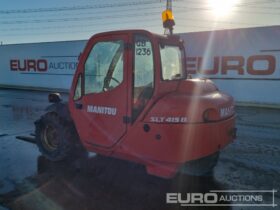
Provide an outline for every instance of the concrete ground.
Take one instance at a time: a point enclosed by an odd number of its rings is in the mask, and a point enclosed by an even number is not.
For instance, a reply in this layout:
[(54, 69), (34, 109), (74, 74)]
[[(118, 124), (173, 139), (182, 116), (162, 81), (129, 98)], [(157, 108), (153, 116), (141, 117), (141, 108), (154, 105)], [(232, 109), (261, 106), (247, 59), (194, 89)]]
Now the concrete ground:
[[(19, 135), (28, 135), (34, 132), (33, 122), (44, 112), (44, 107), (48, 106), (47, 97), (48, 93), (42, 92), (7, 90), (0, 90), (0, 210), (7, 209), (28, 209), (32, 210), (59, 209), (91, 209), (95, 210), (108, 209), (193, 209), (193, 207), (181, 207), (177, 204), (166, 204), (166, 192), (173, 192), (190, 193), (197, 192), (207, 192), (211, 190), (280, 190), (280, 109), (272, 109), (241, 107), (237, 107), (237, 121), (238, 135), (237, 140), (221, 152), (219, 161), (215, 169), (214, 176), (202, 178), (183, 175), (177, 177), (172, 180), (166, 180), (146, 175), (145, 171), (143, 166), (119, 160), (96, 156), (85, 159), (55, 163), (50, 162), (40, 155), (36, 145), (15, 139)], [(255, 209), (255, 207), (228, 207), (213, 207), (213, 209)], [(274, 203), (280, 205), (280, 193), (276, 191)], [(267, 202), (271, 202), (273, 197), (269, 194), (264, 197)], [(258, 207), (258, 209), (268, 209), (273, 207)]]

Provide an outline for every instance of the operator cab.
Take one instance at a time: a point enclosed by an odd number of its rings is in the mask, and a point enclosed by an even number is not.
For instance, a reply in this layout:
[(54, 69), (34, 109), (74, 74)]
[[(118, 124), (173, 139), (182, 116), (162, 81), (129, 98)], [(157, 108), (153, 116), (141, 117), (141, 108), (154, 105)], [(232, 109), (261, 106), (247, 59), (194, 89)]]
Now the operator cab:
[[(70, 97), (70, 104), (73, 108), (71, 113), (75, 123), (81, 121), (84, 123), (76, 123), (77, 130), (83, 130), (81, 138), (92, 143), (91, 137), (98, 135), (96, 138), (99, 146), (111, 146), (117, 142), (127, 131), (128, 125), (132, 126), (134, 122), (143, 118), (146, 111), (152, 105), (151, 98), (156, 95), (159, 97), (163, 94), (174, 91), (178, 84), (178, 80), (184, 80), (186, 76), (184, 69), (184, 49), (183, 44), (176, 36), (159, 36), (143, 30), (129, 30), (103, 33), (92, 37), (89, 41), (81, 57), (73, 82)], [(92, 123), (93, 119), (98, 120), (99, 125)], [(113, 130), (111, 124), (115, 125)]]

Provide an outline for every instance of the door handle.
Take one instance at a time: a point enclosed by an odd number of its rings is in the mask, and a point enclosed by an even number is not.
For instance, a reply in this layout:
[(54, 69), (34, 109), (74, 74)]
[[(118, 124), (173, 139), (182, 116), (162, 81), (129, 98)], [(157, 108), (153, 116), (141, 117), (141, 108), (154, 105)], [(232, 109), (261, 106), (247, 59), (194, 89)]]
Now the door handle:
[(82, 109), (83, 108), (83, 104), (79, 103), (75, 103), (75, 108), (78, 109)]

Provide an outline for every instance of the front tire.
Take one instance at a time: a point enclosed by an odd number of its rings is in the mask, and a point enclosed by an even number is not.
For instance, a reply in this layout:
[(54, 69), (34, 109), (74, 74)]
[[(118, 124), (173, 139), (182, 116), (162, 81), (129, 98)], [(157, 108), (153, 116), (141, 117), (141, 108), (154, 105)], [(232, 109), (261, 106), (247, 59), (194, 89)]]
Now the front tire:
[(35, 122), (35, 130), (36, 142), (39, 149), (42, 154), (48, 159), (52, 161), (59, 161), (68, 158), (74, 152), (76, 143), (78, 138), (76, 130), (72, 122), (67, 122), (60, 118), (57, 114), (53, 112), (49, 112), (42, 116), (39, 120)]

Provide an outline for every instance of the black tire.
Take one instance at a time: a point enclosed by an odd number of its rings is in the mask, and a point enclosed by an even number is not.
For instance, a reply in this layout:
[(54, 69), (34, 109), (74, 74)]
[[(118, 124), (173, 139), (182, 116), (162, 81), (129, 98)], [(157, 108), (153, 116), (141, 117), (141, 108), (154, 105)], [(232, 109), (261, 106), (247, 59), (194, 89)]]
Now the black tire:
[(218, 161), (219, 157), (219, 152), (217, 152), (213, 154), (203, 158), (187, 162), (184, 164), (180, 171), (180, 173), (189, 175), (194, 176), (212, 176), (213, 174), (214, 167), (215, 167)]
[(66, 122), (60, 118), (57, 114), (53, 112), (49, 112), (42, 116), (39, 120), (35, 122), (35, 130), (36, 142), (39, 149), (42, 154), (48, 159), (52, 161), (59, 161), (67, 158), (74, 153), (76, 143), (78, 138), (76, 130), (72, 122)]

